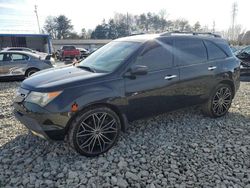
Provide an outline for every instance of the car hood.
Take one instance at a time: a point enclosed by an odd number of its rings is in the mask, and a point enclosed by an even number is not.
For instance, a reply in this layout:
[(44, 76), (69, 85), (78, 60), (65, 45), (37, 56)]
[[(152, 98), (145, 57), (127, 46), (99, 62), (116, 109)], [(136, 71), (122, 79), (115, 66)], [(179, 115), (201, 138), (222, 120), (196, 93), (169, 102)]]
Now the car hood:
[(66, 66), (48, 69), (36, 73), (29, 78), (23, 81), (21, 87), (28, 90), (45, 92), (60, 90), (70, 87), (72, 87), (86, 83), (89, 83), (93, 81), (97, 81), (101, 79), (99, 78), (102, 77), (107, 74), (105, 73), (95, 73), (87, 71), (81, 68), (76, 67), (71, 65), (72, 66)]

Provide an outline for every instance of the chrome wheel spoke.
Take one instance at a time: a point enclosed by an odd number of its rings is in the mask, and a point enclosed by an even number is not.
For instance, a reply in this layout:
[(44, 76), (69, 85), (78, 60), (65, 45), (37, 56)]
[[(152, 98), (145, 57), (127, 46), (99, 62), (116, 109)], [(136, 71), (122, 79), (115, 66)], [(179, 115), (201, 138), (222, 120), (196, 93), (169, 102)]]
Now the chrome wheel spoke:
[(90, 152), (92, 152), (95, 146), (97, 138), (95, 135), (94, 138), (92, 146)]
[[(85, 127), (84, 126), (88, 127), (89, 129), (91, 129), (92, 131), (96, 130), (89, 125), (87, 123), (83, 122), (81, 124), (83, 126), (83, 129), (85, 129)], [(85, 125), (83, 126), (83, 125)]]
[(113, 141), (111, 140), (103, 134), (102, 133), (99, 135), (103, 138), (104, 138), (109, 141), (108, 143)]
[[(99, 136), (97, 137), (99, 144), (99, 145), (101, 152), (105, 149), (104, 148), (105, 145), (102, 146), (102, 144)], [(104, 143), (103, 142), (103, 144), (104, 144)]]
[(112, 120), (103, 126), (101, 127), (101, 131), (106, 130), (108, 128), (112, 127), (114, 125), (115, 121), (113, 118)]
[(88, 146), (89, 145), (88, 142), (92, 142), (91, 141), (94, 137), (94, 135), (93, 135), (89, 137), (85, 142), (80, 145), (81, 148), (84, 148)]
[(97, 128), (101, 128), (106, 118), (107, 114), (105, 113), (104, 112), (100, 118), (100, 119), (99, 127)]
[(84, 132), (79, 132), (77, 135), (77, 137), (82, 137), (89, 136), (93, 135), (93, 133), (89, 133), (81, 134)]
[(118, 131), (115, 129), (113, 130), (102, 131), (103, 134), (116, 133)]

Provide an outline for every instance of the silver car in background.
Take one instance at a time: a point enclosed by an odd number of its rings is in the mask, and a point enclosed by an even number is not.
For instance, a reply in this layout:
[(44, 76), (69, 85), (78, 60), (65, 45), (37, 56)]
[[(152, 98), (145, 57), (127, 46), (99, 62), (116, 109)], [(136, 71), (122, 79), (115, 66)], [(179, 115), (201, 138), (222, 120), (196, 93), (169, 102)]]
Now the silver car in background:
[(31, 76), (34, 73), (44, 69), (50, 68), (54, 67), (51, 61), (46, 58), (41, 58), (40, 56), (33, 53), (21, 51), (1, 51), (0, 54), (0, 78), (23, 78)]

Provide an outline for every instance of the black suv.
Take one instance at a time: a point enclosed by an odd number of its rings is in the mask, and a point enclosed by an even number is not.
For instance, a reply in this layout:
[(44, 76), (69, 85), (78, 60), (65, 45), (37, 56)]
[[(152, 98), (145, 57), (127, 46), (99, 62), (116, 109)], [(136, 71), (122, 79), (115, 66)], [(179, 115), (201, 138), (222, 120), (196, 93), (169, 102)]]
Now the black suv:
[(76, 65), (56, 68), (39, 72), (24, 81), (21, 86), (14, 101), (15, 113), (16, 118), (35, 134), (48, 139), (62, 139), (66, 137), (71, 146), (79, 153), (86, 156), (95, 156), (107, 151), (116, 143), (121, 130), (125, 130), (128, 124), (127, 122), (187, 106), (201, 104), (206, 115), (216, 118), (225, 115), (230, 107), (233, 98), (239, 87), (240, 63), (232, 53), (227, 42), (215, 35), (209, 35), (193, 33), (162, 33), (164, 34), (132, 36), (115, 40), (104, 46)]

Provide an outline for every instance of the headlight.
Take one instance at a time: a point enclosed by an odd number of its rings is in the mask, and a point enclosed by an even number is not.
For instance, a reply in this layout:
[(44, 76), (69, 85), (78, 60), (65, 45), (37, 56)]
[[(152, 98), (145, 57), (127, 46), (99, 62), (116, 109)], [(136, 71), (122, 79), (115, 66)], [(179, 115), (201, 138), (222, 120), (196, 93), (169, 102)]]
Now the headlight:
[(25, 101), (34, 103), (39, 105), (43, 107), (46, 105), (60, 94), (62, 91), (49, 92), (49, 93), (36, 92), (32, 91), (27, 97), (25, 100)]

